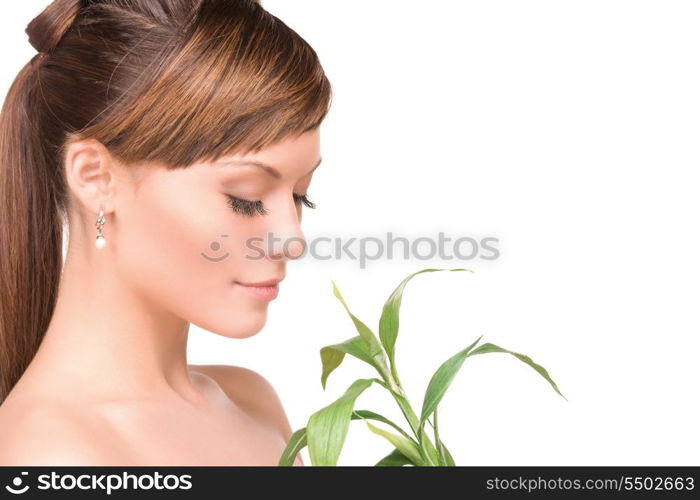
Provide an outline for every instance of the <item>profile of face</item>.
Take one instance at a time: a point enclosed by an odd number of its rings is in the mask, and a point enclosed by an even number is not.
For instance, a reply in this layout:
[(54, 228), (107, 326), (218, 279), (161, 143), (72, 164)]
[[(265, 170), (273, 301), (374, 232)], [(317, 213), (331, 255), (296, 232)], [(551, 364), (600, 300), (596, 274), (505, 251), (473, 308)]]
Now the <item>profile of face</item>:
[[(226, 156), (214, 162), (196, 163), (183, 168), (169, 169), (153, 163), (125, 166), (111, 158), (109, 168), (90, 173), (90, 149), (77, 149), (73, 154), (67, 174), (69, 184), (88, 207), (105, 206), (104, 236), (108, 244), (102, 249), (91, 248), (97, 259), (108, 259), (121, 287), (126, 287), (139, 301), (165, 314), (170, 314), (214, 333), (234, 338), (248, 337), (260, 331), (265, 324), (269, 302), (238, 283), (256, 283), (283, 278), (286, 274), (286, 262), (303, 254), (305, 242), (301, 227), (302, 212), (309, 200), (302, 197), (307, 194), (314, 170), (320, 162), (320, 138), (318, 129), (281, 141), (253, 154)], [(280, 283), (280, 293), (283, 297), (284, 283)], [(90, 234), (96, 234), (93, 223)], [(85, 161), (77, 161), (83, 153)]]

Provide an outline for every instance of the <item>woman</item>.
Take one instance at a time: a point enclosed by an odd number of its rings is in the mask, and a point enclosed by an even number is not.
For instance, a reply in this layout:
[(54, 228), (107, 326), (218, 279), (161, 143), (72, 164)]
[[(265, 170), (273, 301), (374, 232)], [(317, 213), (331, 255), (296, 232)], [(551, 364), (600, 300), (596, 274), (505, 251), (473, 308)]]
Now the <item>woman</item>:
[[(320, 158), (319, 128), (331, 104), (331, 88), (315, 52), (299, 35), (253, 0), (55, 0), (26, 27), (30, 42), (39, 52), (19, 73), (3, 104), (0, 131), (0, 465), (276, 465), (292, 430), (275, 390), (262, 375), (243, 367), (220, 365), (187, 365), (186, 351), (189, 323), (230, 338), (246, 338), (260, 331), (288, 260), (299, 257), (305, 249), (300, 224), (303, 206), (314, 208), (306, 193)], [(64, 222), (70, 235), (63, 267), (62, 246)]]

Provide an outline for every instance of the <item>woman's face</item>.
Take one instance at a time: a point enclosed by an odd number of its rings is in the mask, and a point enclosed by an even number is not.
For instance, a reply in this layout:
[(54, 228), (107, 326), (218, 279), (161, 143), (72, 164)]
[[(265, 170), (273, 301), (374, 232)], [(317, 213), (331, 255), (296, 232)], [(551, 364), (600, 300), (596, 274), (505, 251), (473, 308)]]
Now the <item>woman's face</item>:
[[(284, 278), (286, 271), (286, 260), (300, 257), (306, 246), (300, 225), (303, 210), (308, 209), (297, 195), (307, 194), (313, 171), (320, 161), (319, 128), (298, 137), (285, 140), (248, 156), (228, 156), (211, 163), (197, 163), (185, 168), (169, 170), (151, 165), (127, 168), (129, 181), (114, 199), (114, 210), (104, 229), (104, 235), (113, 251), (120, 279), (126, 280), (147, 301), (209, 331), (229, 337), (246, 337), (255, 334), (264, 327), (269, 302), (238, 283), (255, 283)], [(274, 171), (248, 164), (243, 161), (256, 161), (271, 166)], [(280, 294), (284, 295), (284, 283), (280, 283)]]

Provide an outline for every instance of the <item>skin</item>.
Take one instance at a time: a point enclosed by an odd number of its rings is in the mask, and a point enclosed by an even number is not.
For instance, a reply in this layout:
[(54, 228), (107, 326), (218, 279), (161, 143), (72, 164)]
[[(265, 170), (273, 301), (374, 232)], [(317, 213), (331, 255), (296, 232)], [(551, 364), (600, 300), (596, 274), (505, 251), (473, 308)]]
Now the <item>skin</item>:
[[(289, 138), (249, 156), (229, 155), (222, 160), (254, 159), (272, 165), (282, 174), (279, 180), (257, 167), (200, 163), (170, 171), (157, 164), (122, 165), (98, 141), (84, 140), (71, 143), (65, 155), (66, 176), (71, 194), (70, 237), (56, 308), (42, 344), (26, 371), (0, 408), (0, 465), (276, 465), (292, 431), (277, 392), (263, 376), (245, 367), (222, 365), (188, 365), (186, 357), (189, 323), (228, 338), (249, 338), (265, 326), (269, 302), (254, 297), (235, 282), (257, 282), (284, 276), (287, 261), (301, 256), (306, 242), (300, 227), (303, 207), (291, 194), (306, 194), (320, 156), (319, 129)], [(232, 211), (225, 194), (252, 201), (261, 200), (268, 214), (249, 217)], [(106, 248), (97, 249), (95, 223), (100, 206), (104, 208)], [(244, 243), (250, 238), (267, 239), (270, 232), (278, 239), (254, 252)], [(227, 258), (216, 261), (201, 256), (220, 257), (228, 252)], [(303, 465), (298, 455), (295, 465)]]

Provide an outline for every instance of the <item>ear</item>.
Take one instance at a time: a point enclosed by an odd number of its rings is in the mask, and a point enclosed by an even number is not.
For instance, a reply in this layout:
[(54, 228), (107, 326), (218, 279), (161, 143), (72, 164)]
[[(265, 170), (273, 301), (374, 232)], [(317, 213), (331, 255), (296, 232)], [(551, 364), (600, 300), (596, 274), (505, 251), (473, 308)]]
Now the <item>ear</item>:
[(66, 146), (64, 160), (65, 171), (67, 184), (73, 195), (85, 209), (92, 213), (98, 213), (101, 206), (107, 214), (113, 210), (115, 193), (117, 185), (115, 176), (116, 162), (104, 145), (93, 139), (85, 139), (72, 142)]

